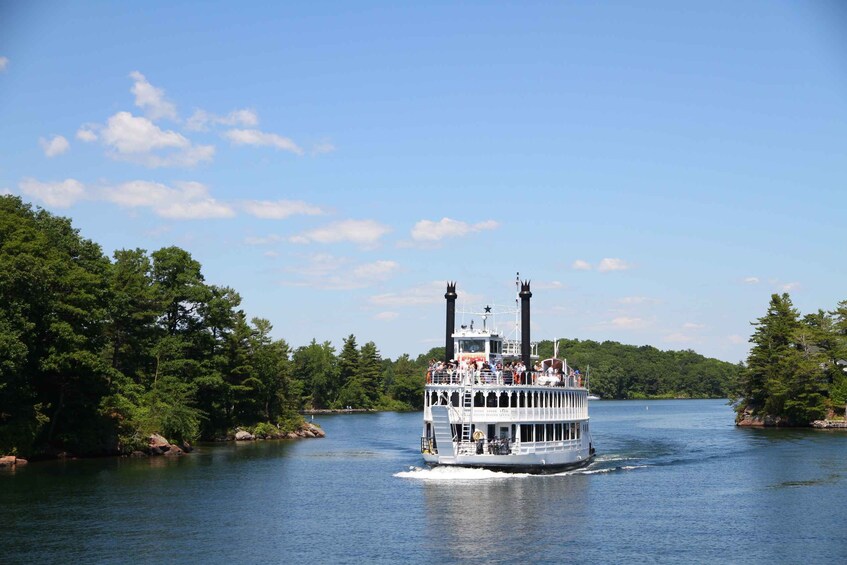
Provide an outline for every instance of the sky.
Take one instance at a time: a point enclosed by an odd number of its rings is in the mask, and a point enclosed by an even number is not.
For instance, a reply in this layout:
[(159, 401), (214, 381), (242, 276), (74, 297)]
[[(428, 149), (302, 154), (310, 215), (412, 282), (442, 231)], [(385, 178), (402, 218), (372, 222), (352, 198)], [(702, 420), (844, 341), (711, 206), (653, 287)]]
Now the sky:
[(443, 344), (445, 282), (457, 281), (462, 324), (489, 303), (501, 312), (493, 323), (504, 333), (512, 332), (516, 273), (532, 282), (532, 339), (575, 338), (682, 349), (733, 362), (746, 359), (753, 322), (765, 314), (771, 293), (788, 292), (801, 313), (832, 309), (847, 296), (847, 7), (838, 1), (654, 2), (310, 2), (296, 3), (150, 2), (0, 2), (0, 190), (65, 217), (110, 255), (117, 249), (180, 246), (201, 263), (207, 283), (236, 288), (246, 314), (271, 320), (274, 335), (297, 347), (316, 339), (340, 345), (346, 335), (376, 343), (384, 357), (419, 354)]

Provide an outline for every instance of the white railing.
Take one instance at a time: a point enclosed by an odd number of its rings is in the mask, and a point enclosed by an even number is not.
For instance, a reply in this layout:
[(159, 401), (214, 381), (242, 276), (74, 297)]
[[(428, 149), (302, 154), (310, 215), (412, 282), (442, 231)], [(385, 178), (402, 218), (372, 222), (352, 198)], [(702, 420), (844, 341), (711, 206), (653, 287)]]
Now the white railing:
[(565, 376), (533, 371), (525, 372), (478, 370), (442, 370), (427, 372), (427, 384), (454, 385), (496, 385), (519, 386), (552, 386), (582, 389), (586, 388), (586, 383), (581, 376)]

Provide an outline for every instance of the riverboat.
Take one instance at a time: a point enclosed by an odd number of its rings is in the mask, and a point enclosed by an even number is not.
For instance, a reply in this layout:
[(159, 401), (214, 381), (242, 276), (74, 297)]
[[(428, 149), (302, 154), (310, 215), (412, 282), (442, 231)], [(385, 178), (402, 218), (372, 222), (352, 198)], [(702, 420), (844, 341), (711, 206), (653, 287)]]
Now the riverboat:
[(589, 427), (587, 380), (564, 359), (552, 358), (539, 361), (536, 343), (530, 342), (530, 282), (516, 281), (520, 309), (516, 308), (515, 339), (510, 339), (487, 323), (492, 311), (487, 305), (482, 315), (482, 328), (473, 329), (474, 322), (455, 330), (456, 283), (447, 283), (447, 316), (445, 338), (445, 360), (432, 362), (426, 378), (421, 451), (425, 463), (430, 466), (450, 466), (482, 468), (499, 471), (547, 474), (587, 466), (595, 455)]

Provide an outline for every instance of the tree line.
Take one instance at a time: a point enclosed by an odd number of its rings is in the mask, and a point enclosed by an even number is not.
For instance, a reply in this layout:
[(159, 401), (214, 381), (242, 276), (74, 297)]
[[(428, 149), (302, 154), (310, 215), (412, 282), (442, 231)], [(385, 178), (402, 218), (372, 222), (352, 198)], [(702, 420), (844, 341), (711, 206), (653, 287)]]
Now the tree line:
[(819, 310), (801, 317), (787, 293), (772, 295), (765, 315), (753, 323), (755, 330), (750, 340), (752, 346), (739, 387), (736, 406), (739, 421), (748, 416), (764, 420), (770, 418), (781, 425), (805, 426), (816, 420), (843, 412), (847, 396), (847, 301), (841, 301), (833, 311)]
[(358, 347), (352, 334), (337, 357), (331, 344), (314, 342), (293, 350), (285, 340), (271, 338), (272, 324), (264, 318), (247, 319), (236, 289), (206, 283), (199, 263), (185, 250), (170, 246), (150, 253), (142, 249), (121, 249), (108, 258), (97, 244), (80, 236), (69, 220), (32, 207), (13, 196), (0, 196), (0, 453), (33, 454), (64, 451), (80, 454), (127, 452), (143, 446), (151, 433), (160, 433), (177, 442), (224, 437), (236, 427), (293, 430), (302, 423), (300, 409), (339, 407), (409, 409), (421, 406), (424, 369), (406, 355), (394, 362), (382, 359), (374, 342)]
[[(742, 369), (740, 365), (705, 357), (691, 350), (675, 351), (663, 351), (649, 345), (641, 346), (627, 345), (612, 341), (599, 342), (590, 340), (560, 339), (558, 343), (559, 357), (566, 358), (570, 366), (578, 369), (584, 374), (590, 370), (589, 383), (591, 392), (605, 399), (676, 398), (729, 398), (735, 388)], [(540, 341), (538, 348), (539, 356), (545, 358), (553, 356), (554, 346), (553, 341)]]

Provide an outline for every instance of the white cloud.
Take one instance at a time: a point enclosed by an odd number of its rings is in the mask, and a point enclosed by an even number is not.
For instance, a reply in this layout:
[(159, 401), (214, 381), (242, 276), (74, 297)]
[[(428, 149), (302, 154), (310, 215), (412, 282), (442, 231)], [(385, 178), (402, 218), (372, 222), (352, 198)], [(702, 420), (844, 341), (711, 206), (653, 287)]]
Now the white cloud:
[(224, 116), (220, 116), (200, 109), (195, 110), (194, 114), (187, 120), (185, 125), (186, 129), (193, 131), (207, 131), (209, 126), (220, 125), (232, 127), (233, 126), (256, 126), (259, 122), (257, 113), (254, 110), (245, 108), (235, 110)]
[(376, 244), (381, 237), (390, 232), (390, 228), (373, 220), (346, 220), (308, 231), (290, 238), (290, 242), (303, 244), (315, 242), (324, 243), (350, 242), (367, 246)]
[(591, 270), (592, 266), (587, 262), (581, 259), (577, 259), (572, 263), (571, 268), (575, 270)]
[(435, 304), (441, 304), (444, 300), (443, 296), (446, 283), (443, 281), (434, 281), (427, 284), (420, 285), (397, 292), (387, 293), (376, 295), (369, 298), (370, 303), (377, 306), (387, 306), (391, 307), (402, 306), (415, 306)]
[(601, 272), (620, 271), (629, 269), (631, 266), (621, 259), (617, 258), (603, 258), (600, 262), (597, 268)]
[(145, 110), (146, 114), (150, 119), (155, 120), (166, 118), (176, 121), (178, 118), (175, 105), (164, 98), (164, 91), (150, 84), (146, 79), (144, 75), (137, 71), (133, 71), (129, 75), (134, 81), (131, 91), (135, 96), (135, 105)]
[(0, 188), (0, 196), (11, 195), (13, 194), (11, 190), (7, 188), (3, 187), (5, 188)]
[[(184, 136), (171, 130), (162, 130), (147, 118), (134, 116), (128, 112), (119, 112), (109, 118), (100, 135), (102, 141), (112, 150), (109, 154), (113, 158), (135, 162), (151, 167), (185, 166), (190, 167), (202, 162), (211, 160), (214, 154), (214, 145), (194, 145)], [(163, 151), (163, 154), (154, 154), (155, 151)]]
[(277, 134), (264, 132), (254, 129), (232, 129), (224, 132), (223, 136), (236, 145), (270, 146), (283, 151), (288, 151), (298, 155), (303, 155), (303, 150), (292, 140)]
[(95, 124), (85, 124), (79, 128), (76, 133), (76, 138), (82, 141), (87, 142), (95, 142), (98, 138), (96, 131), (100, 127)]
[(666, 342), (683, 343), (687, 343), (693, 341), (691, 337), (686, 335), (682, 333), (672, 333), (664, 336), (663, 340)]
[(760, 281), (759, 277), (751, 276), (743, 279), (743, 282), (747, 284), (758, 284)]
[(85, 186), (80, 182), (74, 179), (67, 179), (61, 182), (43, 183), (31, 178), (26, 178), (19, 183), (19, 187), (22, 193), (26, 195), (37, 199), (51, 206), (59, 208), (66, 208), (71, 206), (87, 196)]
[(384, 311), (373, 315), (374, 319), (385, 321), (391, 321), (396, 319), (400, 315), (396, 312), (390, 311)]
[(682, 325), (683, 330), (684, 329), (693, 330), (706, 328), (704, 324), (695, 323), (691, 322), (687, 322)]
[(60, 135), (53, 135), (50, 139), (40, 138), (39, 142), (44, 152), (45, 156), (51, 158), (55, 156), (60, 155), (68, 150), (70, 146), (68, 140), (64, 137)]
[(399, 267), (398, 263), (388, 260), (382, 260), (356, 265), (348, 258), (338, 257), (328, 254), (315, 254), (310, 256), (305, 264), (293, 266), (288, 270), (295, 274), (295, 279), (283, 282), (292, 286), (306, 286), (331, 290), (346, 290), (369, 287), (386, 280), (390, 279)]
[(533, 290), (552, 290), (565, 288), (565, 285), (559, 281), (552, 281), (548, 282), (536, 282), (532, 283)]
[(791, 283), (786, 283), (782, 285), (780, 287), (783, 292), (789, 292), (794, 290), (798, 290), (801, 286), (799, 282), (789, 282)]
[(320, 215), (326, 213), (323, 209), (302, 201), (279, 200), (275, 201), (246, 201), (242, 203), (243, 210), (256, 217), (266, 219), (283, 219), (295, 215)]
[(207, 187), (198, 182), (178, 182), (172, 187), (159, 183), (144, 181), (132, 181), (102, 190), (102, 198), (123, 207), (146, 207), (152, 209), (157, 216), (173, 219), (196, 219), (227, 218), (236, 215), (232, 207), (211, 197)]
[(0, 72), (5, 71), (7, 68), (9, 63), (9, 59), (8, 58), (4, 56), (0, 56)]
[(620, 329), (639, 329), (645, 327), (646, 323), (644, 319), (636, 317), (618, 317), (611, 320), (608, 325)]
[(728, 341), (729, 341), (734, 344), (743, 344), (747, 342), (747, 338), (744, 337), (740, 335), (735, 334), (727, 336)]
[(445, 217), (437, 222), (426, 220), (422, 220), (416, 223), (411, 232), (412, 239), (417, 242), (433, 242), (452, 237), (461, 237), (476, 232), (495, 229), (500, 226), (495, 220), (489, 220), (474, 224), (470, 224)]
[(283, 239), (279, 236), (274, 234), (263, 237), (249, 236), (245, 237), (244, 241), (245, 245), (256, 246), (268, 245), (280, 242)]

